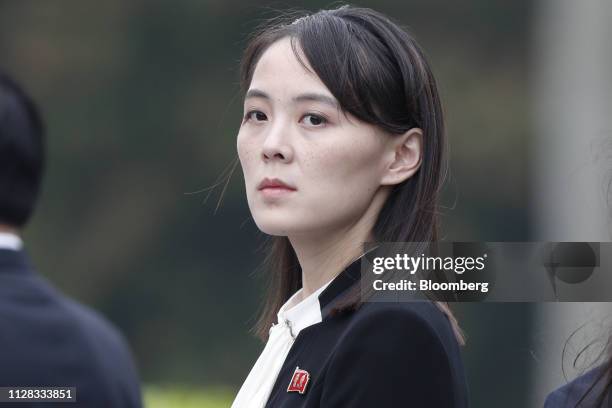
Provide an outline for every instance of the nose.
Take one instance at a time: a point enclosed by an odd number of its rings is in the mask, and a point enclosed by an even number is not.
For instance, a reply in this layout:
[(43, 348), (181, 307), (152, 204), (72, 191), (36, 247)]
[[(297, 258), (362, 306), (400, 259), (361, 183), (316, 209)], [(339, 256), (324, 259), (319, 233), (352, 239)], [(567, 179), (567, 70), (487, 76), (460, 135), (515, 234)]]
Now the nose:
[(291, 131), (290, 126), (284, 125), (281, 120), (269, 128), (269, 131), (266, 136), (262, 148), (262, 157), (264, 161), (279, 160), (282, 162), (290, 162), (293, 157), (293, 149), (290, 143), (290, 133)]

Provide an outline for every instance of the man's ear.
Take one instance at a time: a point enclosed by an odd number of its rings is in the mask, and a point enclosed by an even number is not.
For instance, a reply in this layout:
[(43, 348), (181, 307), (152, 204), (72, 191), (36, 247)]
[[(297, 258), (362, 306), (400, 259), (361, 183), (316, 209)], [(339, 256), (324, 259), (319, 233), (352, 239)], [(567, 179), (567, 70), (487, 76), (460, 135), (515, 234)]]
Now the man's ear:
[(419, 128), (412, 128), (400, 135), (391, 135), (388, 146), (389, 150), (388, 154), (389, 160), (385, 169), (386, 170), (381, 180), (381, 185), (395, 185), (400, 183), (413, 176), (419, 168), (422, 162), (423, 138), (423, 131)]

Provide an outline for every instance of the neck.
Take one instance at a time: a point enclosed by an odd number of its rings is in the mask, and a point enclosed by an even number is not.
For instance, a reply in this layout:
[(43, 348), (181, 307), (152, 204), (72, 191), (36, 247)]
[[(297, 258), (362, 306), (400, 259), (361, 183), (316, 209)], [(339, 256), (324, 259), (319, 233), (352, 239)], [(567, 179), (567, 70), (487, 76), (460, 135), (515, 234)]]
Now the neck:
[(4, 224), (0, 224), (0, 233), (9, 233), (17, 235), (19, 235), (19, 231), (15, 228)]
[(375, 196), (365, 214), (355, 222), (342, 228), (331, 230), (320, 231), (316, 234), (292, 235), (288, 237), (295, 251), (302, 270), (302, 299), (311, 294), (338, 275), (348, 265), (363, 254), (363, 242), (370, 242), (374, 240), (372, 233), (374, 225), (387, 195), (381, 190)]

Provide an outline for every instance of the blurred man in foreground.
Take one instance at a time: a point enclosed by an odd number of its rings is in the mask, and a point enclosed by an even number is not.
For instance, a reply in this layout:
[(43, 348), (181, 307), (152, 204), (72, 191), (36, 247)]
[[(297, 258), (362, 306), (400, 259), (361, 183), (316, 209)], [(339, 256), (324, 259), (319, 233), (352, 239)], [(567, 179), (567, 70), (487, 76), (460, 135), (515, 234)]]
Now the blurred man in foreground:
[[(68, 298), (37, 273), (26, 252), (20, 234), (33, 212), (39, 192), (44, 169), (45, 155), (44, 126), (35, 105), (16, 83), (0, 72), (0, 387), (11, 387), (0, 391), (0, 407), (13, 406), (11, 402), (2, 402), (9, 398), (16, 407), (102, 407), (106, 408), (141, 407), (141, 393), (136, 369), (127, 345), (120, 333), (108, 322), (94, 311)], [(64, 398), (68, 393), (52, 393), (54, 387), (74, 387), (76, 402), (66, 403), (51, 402), (46, 397)], [(27, 393), (23, 387), (38, 387), (40, 392)], [(24, 402), (28, 397), (41, 402)]]

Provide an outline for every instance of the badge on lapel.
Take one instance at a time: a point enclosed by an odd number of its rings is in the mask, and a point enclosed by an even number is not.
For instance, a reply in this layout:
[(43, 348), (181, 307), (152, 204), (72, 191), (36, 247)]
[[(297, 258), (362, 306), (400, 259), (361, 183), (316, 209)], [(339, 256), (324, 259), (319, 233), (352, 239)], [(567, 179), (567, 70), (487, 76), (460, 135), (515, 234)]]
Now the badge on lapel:
[(310, 375), (306, 370), (303, 370), (296, 366), (296, 368), (294, 372), (289, 385), (286, 392), (299, 392), (300, 394), (304, 394), (307, 385), (309, 381)]

